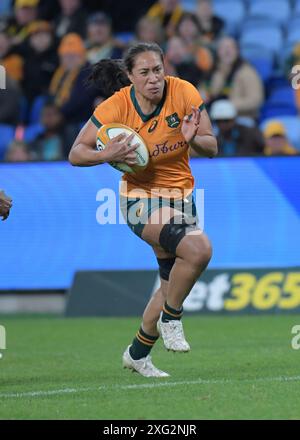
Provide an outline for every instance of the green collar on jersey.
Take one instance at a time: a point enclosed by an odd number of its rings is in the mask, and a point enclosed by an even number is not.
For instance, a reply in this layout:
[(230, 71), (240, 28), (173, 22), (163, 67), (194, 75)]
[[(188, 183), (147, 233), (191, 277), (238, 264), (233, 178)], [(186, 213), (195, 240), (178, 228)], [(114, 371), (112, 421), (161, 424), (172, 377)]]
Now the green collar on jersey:
[(165, 80), (165, 84), (162, 98), (161, 100), (154, 111), (150, 114), (144, 114), (141, 109), (135, 95), (135, 91), (134, 86), (131, 87), (130, 94), (131, 99), (135, 109), (141, 118), (143, 122), (147, 122), (148, 121), (152, 118), (159, 115), (164, 104), (166, 98), (167, 92), (167, 83)]

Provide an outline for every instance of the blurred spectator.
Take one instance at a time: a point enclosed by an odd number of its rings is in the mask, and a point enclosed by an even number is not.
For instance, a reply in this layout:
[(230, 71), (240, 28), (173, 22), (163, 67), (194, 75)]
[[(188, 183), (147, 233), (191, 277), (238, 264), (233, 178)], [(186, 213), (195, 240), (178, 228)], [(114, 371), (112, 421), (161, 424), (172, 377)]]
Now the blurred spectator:
[(292, 146), (289, 142), (286, 131), (284, 126), (281, 122), (276, 120), (271, 120), (265, 127), (264, 132), (265, 144), (264, 153), (266, 156), (281, 155), (294, 155), (300, 152)]
[(151, 18), (155, 18), (159, 20), (166, 33), (167, 37), (170, 37), (174, 35), (176, 27), (183, 13), (179, 0), (160, 0), (152, 6), (148, 11), (147, 16)]
[(208, 89), (209, 101), (226, 97), (231, 100), (237, 110), (239, 116), (242, 116), (255, 119), (263, 102), (264, 92), (262, 81), (253, 67), (241, 58), (237, 43), (232, 37), (223, 37), (218, 43), (216, 64), (210, 82)]
[(4, 31), (0, 31), (0, 63), (6, 70), (6, 74), (10, 76), (14, 80), (19, 82), (23, 77), (23, 58), (19, 54), (14, 51), (12, 44), (12, 38)]
[(18, 84), (7, 75), (6, 78), (6, 88), (0, 91), (0, 123), (3, 124), (16, 125), (19, 121), (20, 108), (22, 95), (20, 90)]
[(165, 37), (163, 29), (160, 22), (157, 18), (151, 18), (147, 16), (141, 17), (136, 26), (136, 30), (135, 37), (138, 42), (144, 42), (149, 43), (154, 42), (161, 46), (164, 44)]
[(146, 14), (150, 7), (154, 4), (155, 0), (134, 0), (118, 1), (118, 2), (111, 0), (85, 0), (85, 5), (87, 1), (90, 10), (92, 10), (96, 12), (100, 10), (104, 12), (110, 16), (112, 20), (114, 31), (117, 33), (132, 33), (139, 19)]
[(15, 140), (11, 142), (5, 155), (5, 159), (3, 159), (7, 162), (24, 162), (32, 160), (32, 155), (25, 141)]
[(47, 103), (43, 108), (41, 118), (41, 123), (44, 127), (44, 131), (31, 145), (34, 155), (37, 160), (61, 160), (66, 159), (68, 152), (64, 153), (64, 147), (66, 144), (64, 136), (65, 136), (64, 131), (63, 116), (59, 108), (54, 103)]
[(187, 13), (183, 13), (176, 27), (176, 31), (177, 35), (181, 37), (185, 42), (185, 43), (193, 48), (199, 41), (201, 37), (201, 29), (197, 18), (194, 14), (185, 12)]
[(165, 57), (165, 70), (167, 75), (177, 76), (181, 78), (190, 82), (197, 87), (198, 83), (203, 79), (203, 74), (201, 70), (196, 66), (194, 59), (187, 46), (181, 38), (174, 36), (168, 40), (166, 52)]
[(87, 51), (87, 58), (90, 63), (93, 64), (105, 58), (109, 58), (116, 59), (122, 58), (123, 51), (121, 47), (117, 47), (116, 43), (113, 38), (112, 31), (112, 25), (111, 20), (105, 13), (99, 12), (90, 16), (87, 22), (87, 39), (86, 43)]
[(215, 101), (211, 107), (210, 115), (212, 120), (217, 125), (217, 139), (220, 156), (241, 156), (263, 154), (264, 142), (263, 136), (259, 129), (255, 127), (247, 127), (239, 124), (236, 120), (237, 112), (233, 104), (228, 100), (223, 100)]
[(75, 33), (79, 34), (84, 39), (86, 35), (86, 26), (87, 14), (82, 5), (82, 0), (59, 0), (61, 12), (58, 16), (55, 21), (55, 30), (57, 38), (62, 38), (66, 34), (71, 33)]
[(189, 50), (195, 59), (196, 64), (201, 71), (206, 72), (210, 72), (213, 65), (213, 55), (211, 51), (203, 40), (202, 38), (201, 31), (197, 18), (194, 14), (190, 13), (184, 13), (181, 17), (176, 28), (176, 34), (183, 39)]
[(21, 44), (27, 38), (28, 34), (28, 27), (32, 21), (36, 20), (38, 16), (38, 8), (39, 0), (16, 0), (14, 7), (14, 16), (9, 22), (7, 31), (10, 36), (13, 37), (13, 45)]
[(72, 33), (66, 35), (62, 40), (59, 47), (60, 64), (51, 81), (50, 88), (50, 95), (54, 98), (54, 102), (61, 110), (67, 125), (66, 129), (68, 133), (68, 142), (70, 146), (78, 132), (81, 123), (89, 118), (93, 109), (93, 103), (96, 96), (95, 91), (86, 87), (87, 78), (90, 74), (90, 68), (86, 61), (86, 50), (83, 41), (79, 35)]
[(224, 21), (220, 18), (214, 15), (213, 12), (212, 4), (211, 0), (198, 0), (198, 3), (196, 11), (197, 18), (198, 18), (202, 36), (209, 42), (213, 42), (219, 37), (224, 26)]
[(38, 95), (47, 94), (51, 79), (58, 65), (58, 59), (56, 46), (54, 42), (54, 37), (50, 23), (46, 21), (36, 21), (31, 24), (28, 29), (29, 37), (26, 45), (24, 48), (24, 58), (25, 58), (23, 86), (25, 95), (29, 102), (32, 102)]
[(60, 8), (59, 4), (59, 0), (40, 0), (39, 3), (38, 13), (39, 19), (43, 20), (50, 21), (54, 20), (57, 15), (59, 14)]

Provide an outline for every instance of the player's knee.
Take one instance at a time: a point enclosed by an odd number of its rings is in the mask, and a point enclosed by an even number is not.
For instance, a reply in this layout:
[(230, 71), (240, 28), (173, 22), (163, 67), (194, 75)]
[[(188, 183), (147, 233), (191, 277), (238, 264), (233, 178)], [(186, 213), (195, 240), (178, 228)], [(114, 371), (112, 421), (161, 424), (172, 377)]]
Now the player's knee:
[(208, 238), (203, 235), (198, 237), (192, 235), (185, 238), (185, 244), (184, 259), (189, 262), (189, 264), (196, 268), (201, 267), (201, 268), (206, 267), (211, 259), (212, 255), (212, 247)]

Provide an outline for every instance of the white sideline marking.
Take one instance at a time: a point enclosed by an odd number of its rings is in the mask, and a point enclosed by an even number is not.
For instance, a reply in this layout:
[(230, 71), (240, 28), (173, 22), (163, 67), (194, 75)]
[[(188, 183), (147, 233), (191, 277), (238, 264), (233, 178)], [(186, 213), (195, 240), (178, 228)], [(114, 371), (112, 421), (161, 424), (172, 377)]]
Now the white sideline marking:
[(256, 382), (279, 382), (300, 381), (300, 376), (280, 376), (278, 377), (271, 377), (247, 379), (216, 379), (210, 380), (200, 379), (192, 381), (164, 382), (143, 384), (121, 385), (92, 387), (78, 388), (69, 388), (45, 391), (38, 391), (14, 393), (0, 393), (0, 399), (5, 398), (15, 398), (38, 397), (45, 397), (54, 395), (67, 394), (106, 390), (114, 390), (118, 389), (125, 390), (136, 389), (151, 388), (168, 387), (192, 385), (222, 384)]

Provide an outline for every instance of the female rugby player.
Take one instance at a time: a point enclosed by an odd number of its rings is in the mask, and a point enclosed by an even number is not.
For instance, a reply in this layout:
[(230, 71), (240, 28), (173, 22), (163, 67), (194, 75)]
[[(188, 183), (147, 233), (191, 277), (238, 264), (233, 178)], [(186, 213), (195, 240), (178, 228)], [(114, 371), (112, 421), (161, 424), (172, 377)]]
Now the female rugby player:
[(189, 165), (189, 146), (200, 155), (213, 158), (217, 153), (217, 142), (212, 133), (212, 127), (201, 97), (193, 85), (178, 78), (165, 76), (162, 50), (155, 44), (139, 43), (129, 49), (122, 65), (120, 61), (103, 60), (94, 66), (92, 77), (96, 86), (106, 93), (107, 99), (99, 105), (74, 142), (68, 158), (76, 166), (92, 166), (108, 162), (124, 162), (131, 166), (135, 164), (135, 150), (138, 145), (132, 145), (132, 136), (119, 135), (111, 140), (103, 151), (95, 150), (95, 141), (98, 128), (107, 123), (120, 123), (130, 127), (140, 134), (148, 146), (150, 159), (146, 169), (135, 174), (123, 174), (120, 196), (121, 209), (132, 231), (152, 247), (158, 261), (161, 285), (145, 308), (141, 326), (132, 343), (123, 354), (123, 366), (136, 371), (147, 377), (165, 377), (169, 375), (153, 366), (150, 351), (160, 334), (167, 350), (186, 352), (191, 349), (185, 338), (181, 321), (184, 300), (200, 275), (209, 263), (212, 253), (210, 242), (197, 225), (195, 207), (192, 194), (194, 182)]

